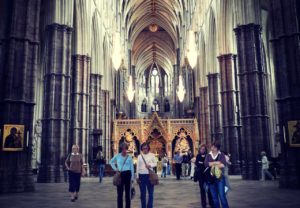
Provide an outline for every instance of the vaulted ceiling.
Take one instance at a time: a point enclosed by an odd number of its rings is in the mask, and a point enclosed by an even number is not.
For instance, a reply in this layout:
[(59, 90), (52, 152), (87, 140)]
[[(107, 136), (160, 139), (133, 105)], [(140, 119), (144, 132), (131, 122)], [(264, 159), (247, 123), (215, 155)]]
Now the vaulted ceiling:
[(122, 5), (122, 9), (124, 17), (124, 24), (126, 27), (126, 32), (130, 46), (131, 44), (132, 54), (132, 64), (136, 66), (137, 72), (141, 72), (151, 65), (154, 61), (167, 71), (167, 73), (171, 73), (176, 60), (176, 48), (178, 48), (179, 42), (179, 33), (182, 15), (184, 6), (181, 0), (123, 0)]

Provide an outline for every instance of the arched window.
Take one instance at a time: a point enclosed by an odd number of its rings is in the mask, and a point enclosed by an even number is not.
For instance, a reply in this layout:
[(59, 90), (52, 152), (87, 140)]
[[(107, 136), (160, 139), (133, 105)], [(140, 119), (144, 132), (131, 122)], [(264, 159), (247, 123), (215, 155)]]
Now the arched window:
[(151, 91), (154, 95), (159, 94), (159, 76), (158, 71), (156, 67), (153, 67), (153, 69), (151, 73)]

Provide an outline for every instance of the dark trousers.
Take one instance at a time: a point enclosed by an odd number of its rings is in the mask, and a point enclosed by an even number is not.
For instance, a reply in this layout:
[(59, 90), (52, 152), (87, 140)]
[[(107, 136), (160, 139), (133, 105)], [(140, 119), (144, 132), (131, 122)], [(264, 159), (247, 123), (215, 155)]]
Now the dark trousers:
[(176, 176), (177, 180), (180, 180), (180, 178), (182, 170), (182, 164), (181, 163), (177, 163), (175, 164), (176, 172)]
[(123, 208), (123, 197), (124, 187), (125, 189), (125, 194), (126, 204), (126, 208), (130, 208), (131, 206), (131, 198), (130, 194), (131, 184), (131, 171), (124, 171), (122, 172), (121, 173), (121, 185), (117, 187), (118, 203), (118, 208)]
[(80, 188), (81, 174), (82, 173), (74, 173), (76, 172), (69, 171), (69, 192), (75, 193), (73, 192), (79, 192)]
[[(209, 188), (207, 194), (205, 188), (205, 186), (204, 188), (205, 182), (204, 180), (200, 178), (199, 181), (199, 185), (200, 191), (201, 201), (202, 207), (206, 207), (207, 206), (207, 202), (206, 193), (208, 197), (210, 207), (213, 207), (213, 202), (211, 194)], [(204, 176), (203, 177), (204, 179)]]
[[(153, 208), (153, 203), (154, 185), (151, 184), (149, 178), (149, 174), (139, 174), (140, 184), (140, 190), (141, 208)], [(148, 189), (148, 202), (147, 204), (146, 197), (146, 192)]]
[(167, 167), (165, 166), (163, 166), (163, 171), (162, 169), (161, 177), (167, 178), (166, 177), (167, 173)]

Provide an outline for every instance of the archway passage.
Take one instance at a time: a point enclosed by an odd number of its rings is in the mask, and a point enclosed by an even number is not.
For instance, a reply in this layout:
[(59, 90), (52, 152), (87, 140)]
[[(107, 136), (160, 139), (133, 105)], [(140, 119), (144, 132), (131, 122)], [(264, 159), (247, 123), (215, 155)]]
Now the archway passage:
[(148, 137), (147, 142), (149, 143), (150, 147), (150, 151), (157, 156), (158, 159), (165, 155), (166, 153), (166, 142), (165, 138), (164, 138), (159, 130), (155, 128)]
[(193, 152), (194, 146), (193, 141), (191, 137), (190, 136), (184, 128), (181, 128), (177, 133), (172, 142), (172, 157), (173, 157), (175, 153), (179, 151), (180, 153), (181, 154), (188, 153), (192, 155), (193, 153), (194, 155), (194, 150)]
[[(128, 153), (132, 155), (138, 155), (140, 152), (140, 142), (135, 134), (131, 129), (127, 129), (125, 133), (124, 133), (119, 141), (119, 147), (122, 143), (126, 143), (128, 146)], [(121, 151), (119, 148), (119, 153)]]

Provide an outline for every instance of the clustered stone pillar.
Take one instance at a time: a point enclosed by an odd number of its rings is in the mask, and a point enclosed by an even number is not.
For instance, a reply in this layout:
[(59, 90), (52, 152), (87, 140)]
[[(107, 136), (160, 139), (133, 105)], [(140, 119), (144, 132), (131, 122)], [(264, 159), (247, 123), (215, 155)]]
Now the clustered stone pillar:
[(111, 138), (110, 137), (110, 124), (111, 126), (110, 119), (110, 109), (111, 105), (110, 100), (110, 95), (108, 90), (102, 90), (102, 124), (101, 128), (103, 129), (102, 141), (103, 151), (106, 156), (106, 159), (109, 159), (110, 145)]
[(240, 95), (241, 101), (240, 105), (241, 109), (242, 133), (242, 141), (241, 145), (243, 154), (242, 168), (242, 175), (243, 179), (259, 179), (260, 175), (260, 164), (257, 162), (260, 158), (260, 151), (267, 151), (269, 154), (269, 146), (268, 144), (270, 139), (269, 128), (269, 119), (267, 106), (266, 85), (266, 76), (265, 67), (263, 61), (261, 31), (261, 26), (256, 24), (239, 25), (235, 30), (237, 39), (238, 57), (238, 61), (239, 65), (238, 70)]
[(174, 111), (173, 114), (175, 118), (181, 116), (181, 105), (183, 105), (179, 102), (178, 97), (176, 91), (177, 93), (177, 89), (179, 82), (179, 77), (181, 68), (180, 67), (180, 48), (177, 48), (176, 51), (176, 63), (173, 68), (173, 72), (174, 77), (173, 82), (173, 87), (174, 101), (173, 106)]
[(222, 118), (221, 113), (220, 92), (220, 86), (219, 82), (220, 82), (219, 74), (217, 73), (207, 74), (208, 82), (209, 103), (210, 121), (210, 126), (212, 141), (217, 141), (221, 142), (221, 144), (224, 148), (224, 142), (222, 136)]
[[(273, 22), (275, 22), (273, 30), (273, 38), (271, 42), (274, 49), (275, 67), (275, 74), (277, 86), (277, 100), (279, 116), (279, 127), (280, 133), (282, 154), (280, 155), (281, 161), (280, 181), (279, 183), (281, 188), (300, 188), (300, 167), (299, 163), (300, 159), (300, 149), (290, 144), (293, 135), (296, 131), (297, 121), (300, 121), (300, 58), (300, 47), (299, 42), (300, 38), (299, 21), (300, 6), (299, 1), (291, 0), (280, 1), (270, 0), (272, 11), (271, 17)], [(290, 135), (288, 128), (292, 128), (292, 132)]]
[(90, 165), (92, 163), (94, 158), (93, 158), (96, 154), (95, 149), (96, 151), (97, 147), (101, 145), (100, 137), (102, 133), (101, 126), (101, 103), (102, 99), (101, 92), (101, 80), (102, 76), (98, 74), (91, 74), (90, 77), (90, 87), (89, 108), (89, 133), (90, 137), (89, 142), (89, 161)]
[(224, 149), (231, 154), (231, 159), (232, 165), (230, 166), (229, 173), (237, 175), (241, 173), (239, 152), (240, 150), (239, 139), (239, 128), (240, 128), (238, 120), (239, 119), (238, 112), (239, 107), (238, 100), (237, 91), (236, 68), (236, 55), (230, 54), (226, 54), (218, 57), (220, 65), (221, 83), (221, 89), (222, 111), (222, 115), (224, 139)]
[[(0, 14), (1, 18), (4, 18), (5, 25), (2, 28), (5, 34), (1, 34), (0, 47), (0, 125), (1, 130), (0, 147), (0, 193), (15, 192), (34, 191), (34, 185), (31, 167), (31, 151), (35, 97), (35, 83), (38, 60), (39, 36), (39, 22), (40, 0), (34, 1), (7, 1), (7, 4), (3, 4), (8, 8), (3, 8), (2, 11), (9, 10), (6, 16)], [(24, 139), (22, 151), (10, 152), (3, 151), (2, 146), (3, 125), (8, 124), (24, 125)], [(27, 18), (19, 18), (22, 16)]]
[(48, 39), (46, 43), (47, 47), (47, 58), (45, 67), (44, 84), (44, 92), (43, 97), (44, 103), (42, 124), (43, 128), (42, 133), (42, 139), (41, 152), (43, 153), (41, 159), (41, 164), (39, 169), (38, 182), (61, 182), (64, 180), (63, 161), (65, 159), (68, 149), (69, 135), (70, 119), (69, 115), (70, 105), (71, 55), (71, 44), (72, 28), (65, 25), (55, 24), (47, 26), (46, 31)]
[(72, 96), (71, 104), (72, 102), (71, 121), (71, 134), (70, 141), (74, 144), (78, 144), (82, 153), (85, 162), (89, 161), (88, 160), (88, 125), (89, 121), (88, 116), (89, 99), (90, 79), (90, 57), (83, 55), (72, 55)]
[(200, 103), (200, 113), (199, 111), (200, 117), (200, 141), (208, 145), (212, 144), (211, 143), (210, 127), (209, 112), (208, 93), (208, 87), (201, 87), (200, 90), (200, 97), (199, 95)]

